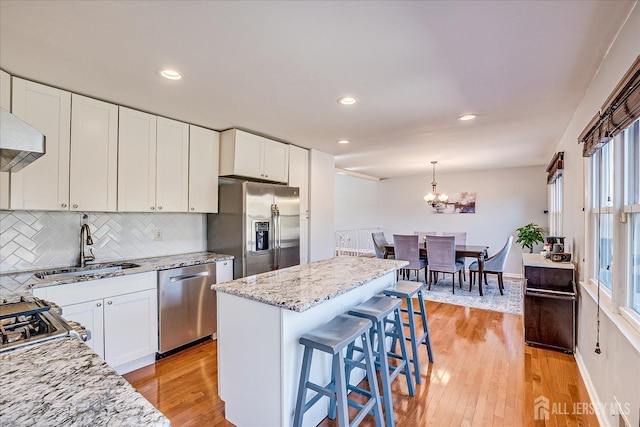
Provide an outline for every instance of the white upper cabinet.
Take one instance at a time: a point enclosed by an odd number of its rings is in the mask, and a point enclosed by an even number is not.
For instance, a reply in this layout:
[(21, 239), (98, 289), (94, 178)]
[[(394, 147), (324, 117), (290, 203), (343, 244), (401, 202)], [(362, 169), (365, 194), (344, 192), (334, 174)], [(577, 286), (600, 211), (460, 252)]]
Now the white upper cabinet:
[(189, 181), (189, 124), (161, 117), (157, 117), (156, 178), (156, 210), (160, 212), (188, 212)]
[(288, 179), (289, 155), (289, 145), (270, 140), (263, 138), (262, 151), (262, 170), (264, 174), (264, 179), (274, 181), (287, 183)]
[(118, 211), (143, 212), (156, 211), (156, 116), (124, 107), (119, 107), (119, 139), (118, 162)]
[(309, 210), (309, 150), (294, 146), (290, 146), (289, 161), (289, 176), (288, 185), (294, 187), (299, 187), (300, 203), (300, 210), (301, 218), (308, 218)]
[(189, 212), (214, 213), (218, 213), (218, 182), (219, 160), (219, 132), (191, 125), (190, 124), (189, 135)]
[(236, 176), (254, 178), (267, 181), (288, 183), (289, 151), (289, 145), (285, 144), (235, 129), (231, 129), (221, 133), (220, 150), (220, 176)]
[(69, 176), (71, 93), (18, 78), (12, 78), (12, 113), (42, 132), (46, 138), (45, 154), (24, 169), (11, 174), (10, 209), (51, 210), (69, 210)]
[[(11, 78), (9, 74), (2, 70), (0, 70), (0, 107), (8, 111), (11, 111)], [(10, 172), (0, 172), (0, 209), (4, 210), (9, 209)]]
[(79, 95), (73, 93), (72, 98), (70, 184), (70, 209), (85, 211), (117, 211), (117, 173), (118, 151), (118, 106)]

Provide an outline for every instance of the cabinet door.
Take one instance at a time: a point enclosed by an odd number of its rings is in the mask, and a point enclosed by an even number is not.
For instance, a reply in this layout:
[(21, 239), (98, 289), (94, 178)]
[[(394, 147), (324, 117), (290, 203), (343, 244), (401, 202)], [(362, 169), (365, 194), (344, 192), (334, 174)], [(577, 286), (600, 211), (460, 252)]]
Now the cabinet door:
[(233, 260), (225, 260), (216, 262), (216, 283), (222, 283), (227, 282), (233, 280)]
[[(11, 78), (9, 74), (2, 70), (0, 70), (0, 107), (8, 111), (11, 111)], [(5, 210), (9, 209), (10, 172), (0, 172), (0, 209)]]
[(46, 138), (46, 153), (24, 169), (11, 174), (10, 204), (12, 209), (53, 210), (68, 210), (69, 198), (69, 172), (71, 93), (18, 78), (13, 78), (12, 105), (12, 112), (17, 116), (43, 133)]
[(289, 146), (289, 175), (288, 186), (299, 187), (300, 203), (300, 211), (301, 219), (306, 218), (308, 219), (309, 207), (309, 201), (308, 197), (309, 191), (309, 150), (294, 146)]
[(163, 212), (188, 212), (189, 150), (189, 124), (169, 119), (157, 117), (157, 146), (156, 150), (157, 159), (156, 182), (156, 210)]
[(158, 344), (157, 313), (157, 290), (148, 290), (104, 299), (104, 337), (105, 359), (108, 364), (114, 367), (130, 362), (157, 352)]
[(287, 183), (288, 179), (289, 153), (289, 145), (263, 138), (262, 153), (262, 170), (263, 178), (272, 181)]
[(242, 131), (236, 131), (235, 143), (234, 175), (258, 178), (264, 178), (261, 169), (261, 154), (262, 138)]
[(104, 332), (103, 309), (103, 299), (89, 301), (72, 305), (62, 306), (63, 316), (66, 320), (78, 322), (90, 332), (91, 338), (85, 343), (91, 348), (101, 357), (104, 359)]
[(155, 211), (156, 179), (156, 116), (119, 106), (119, 138), (118, 161), (118, 211), (141, 212)]
[(190, 125), (189, 136), (189, 212), (218, 213), (218, 186), (219, 154), (219, 133), (208, 129)]
[(71, 153), (70, 174), (70, 209), (86, 211), (116, 211), (117, 203), (118, 106), (79, 95), (73, 93), (72, 100)]

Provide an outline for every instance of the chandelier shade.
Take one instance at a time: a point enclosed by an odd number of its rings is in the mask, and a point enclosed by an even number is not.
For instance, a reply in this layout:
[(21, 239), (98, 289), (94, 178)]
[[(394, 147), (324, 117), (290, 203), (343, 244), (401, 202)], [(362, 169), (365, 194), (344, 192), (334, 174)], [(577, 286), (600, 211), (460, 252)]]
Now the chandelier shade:
[(431, 184), (432, 188), (432, 192), (424, 196), (424, 200), (434, 209), (440, 209), (444, 208), (448, 201), (448, 197), (446, 194), (437, 192), (437, 184), (435, 174), (435, 166), (438, 161), (432, 161), (433, 169), (433, 179)]

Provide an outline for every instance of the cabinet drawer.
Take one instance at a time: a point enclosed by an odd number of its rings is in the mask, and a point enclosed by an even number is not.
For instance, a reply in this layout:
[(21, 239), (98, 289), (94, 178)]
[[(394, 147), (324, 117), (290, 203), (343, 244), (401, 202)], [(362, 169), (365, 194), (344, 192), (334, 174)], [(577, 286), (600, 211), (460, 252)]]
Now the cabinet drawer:
[(157, 273), (154, 271), (142, 273), (99, 279), (35, 289), (33, 293), (38, 297), (43, 298), (60, 306), (76, 304), (97, 299), (106, 298), (117, 295), (122, 295), (145, 290), (153, 289), (157, 289)]

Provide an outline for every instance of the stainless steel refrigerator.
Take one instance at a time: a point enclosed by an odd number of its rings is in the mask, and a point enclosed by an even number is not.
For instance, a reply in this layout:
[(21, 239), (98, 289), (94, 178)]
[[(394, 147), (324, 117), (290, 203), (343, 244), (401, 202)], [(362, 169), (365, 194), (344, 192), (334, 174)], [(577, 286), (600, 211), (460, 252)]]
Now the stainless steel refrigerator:
[(234, 255), (234, 279), (300, 264), (300, 251), (299, 188), (279, 185), (244, 181), (246, 182), (219, 185), (219, 210), (217, 214), (208, 214), (207, 222), (208, 251)]

